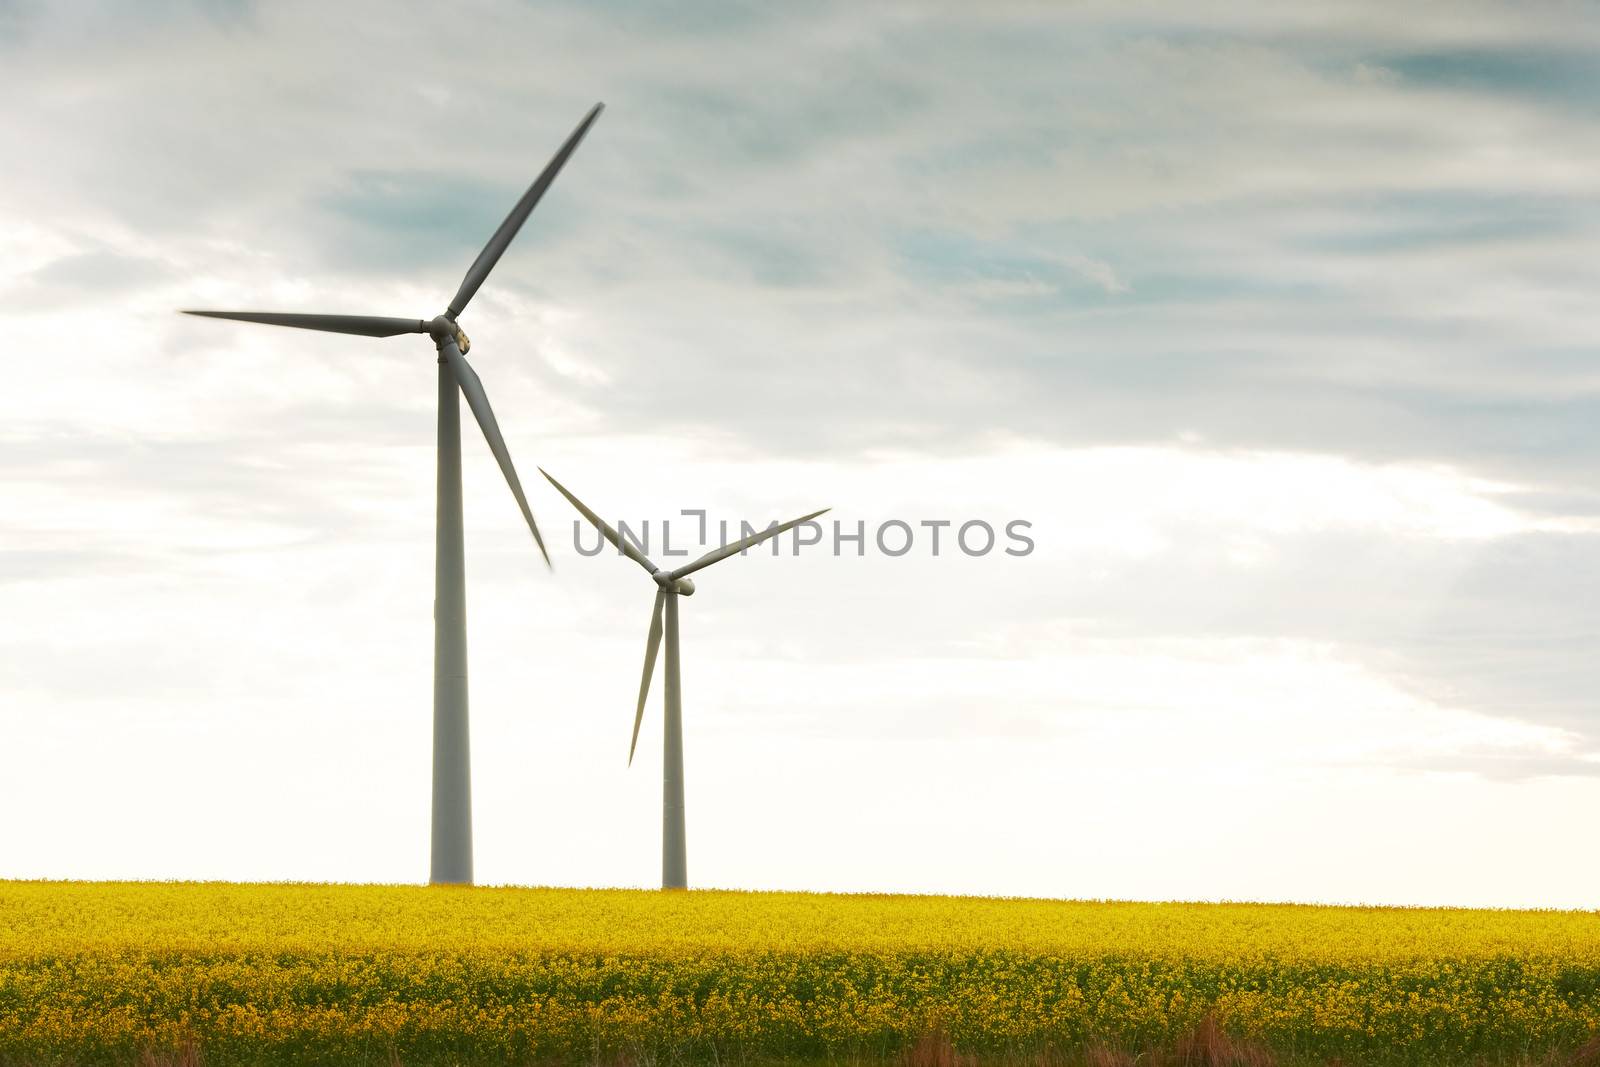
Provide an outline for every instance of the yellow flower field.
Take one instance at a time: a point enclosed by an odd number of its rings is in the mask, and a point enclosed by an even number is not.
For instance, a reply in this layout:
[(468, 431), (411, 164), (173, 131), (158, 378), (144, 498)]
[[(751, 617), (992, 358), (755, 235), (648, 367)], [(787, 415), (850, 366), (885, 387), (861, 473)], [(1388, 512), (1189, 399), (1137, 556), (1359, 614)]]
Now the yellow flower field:
[(1600, 914), (1581, 913), (1116, 903), (807, 894), (229, 884), (0, 882), (0, 1062), (118, 1063), (192, 1044), (208, 1063), (466, 1063), (886, 1059), (935, 1030), (980, 1057), (1102, 1046), (1132, 1050), (1169, 1047), (1205, 1019), (1290, 1061), (1442, 1063), (1499, 1060), (1574, 1048), (1600, 1030)]

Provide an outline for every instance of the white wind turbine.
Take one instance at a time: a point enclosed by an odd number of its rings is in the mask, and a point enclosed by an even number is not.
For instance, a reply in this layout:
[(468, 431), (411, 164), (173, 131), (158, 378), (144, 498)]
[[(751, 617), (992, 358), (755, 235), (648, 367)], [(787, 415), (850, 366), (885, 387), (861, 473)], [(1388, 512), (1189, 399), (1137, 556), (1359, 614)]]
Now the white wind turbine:
[(758, 532), (710, 552), (684, 566), (666, 572), (541, 468), (541, 472), (611, 544), (647, 571), (657, 587), (652, 612), (629, 753), (630, 766), (634, 754), (648, 692), (663, 634), (666, 646), (663, 787), (662, 882), (663, 889), (687, 888), (678, 608), (679, 597), (694, 595), (695, 583), (687, 576), (726, 558), (740, 553), (831, 510), (824, 509)]
[(466, 398), (546, 564), (550, 561), (481, 380), (464, 356), (471, 344), (456, 322), (602, 110), (599, 103), (584, 118), (509, 213), (472, 264), (444, 312), (432, 319), (242, 311), (185, 311), (192, 315), (379, 338), (407, 334), (426, 334), (436, 348), (438, 369), (436, 549), (434, 617), (433, 750), (430, 882), (471, 884), (473, 867), (467, 677), (467, 663), (459, 393)]

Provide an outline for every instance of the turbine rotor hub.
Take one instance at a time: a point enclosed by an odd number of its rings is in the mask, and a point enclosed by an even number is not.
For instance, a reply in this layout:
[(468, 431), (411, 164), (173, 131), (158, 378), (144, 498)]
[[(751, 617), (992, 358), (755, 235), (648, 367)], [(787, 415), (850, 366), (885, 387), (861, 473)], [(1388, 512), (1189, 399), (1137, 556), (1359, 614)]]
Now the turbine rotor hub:
[(466, 354), (470, 350), (471, 344), (470, 340), (454, 319), (448, 315), (440, 315), (427, 323), (427, 331), (438, 345), (447, 340), (453, 340), (462, 354)]
[(685, 577), (674, 580), (668, 572), (661, 570), (657, 570), (650, 575), (656, 583), (662, 590), (685, 596), (693, 596), (696, 587), (692, 579)]

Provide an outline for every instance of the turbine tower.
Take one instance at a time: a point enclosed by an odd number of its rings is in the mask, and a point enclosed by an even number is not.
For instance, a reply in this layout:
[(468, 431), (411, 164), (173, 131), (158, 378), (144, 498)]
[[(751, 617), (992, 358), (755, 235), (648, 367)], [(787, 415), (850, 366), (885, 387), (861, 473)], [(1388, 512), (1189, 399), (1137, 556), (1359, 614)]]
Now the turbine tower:
[(465, 357), (471, 343), (456, 322), (604, 107), (596, 103), (512, 209), (470, 267), (445, 312), (429, 320), (343, 315), (226, 311), (188, 311), (184, 314), (371, 337), (416, 333), (430, 335), (438, 354), (437, 492), (434, 627), (433, 749), (430, 883), (471, 885), (473, 874), (460, 429), (459, 392), (464, 395), (505, 478), (546, 565), (550, 560), (482, 383)]
[(662, 889), (687, 889), (686, 850), (678, 611), (678, 597), (694, 595), (695, 585), (688, 575), (759, 544), (830, 510), (824, 509), (766, 529), (719, 548), (682, 567), (666, 572), (652, 562), (636, 545), (624, 539), (547, 472), (539, 468), (547, 479), (610, 543), (649, 572), (657, 587), (651, 619), (629, 754), (631, 766), (651, 680), (664, 630), (666, 647), (663, 788)]

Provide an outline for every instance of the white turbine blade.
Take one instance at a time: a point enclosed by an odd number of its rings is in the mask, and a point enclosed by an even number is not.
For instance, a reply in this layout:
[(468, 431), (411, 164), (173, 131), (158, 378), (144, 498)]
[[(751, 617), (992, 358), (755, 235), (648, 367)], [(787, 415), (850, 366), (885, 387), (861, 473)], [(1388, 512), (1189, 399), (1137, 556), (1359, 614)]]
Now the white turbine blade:
[(500, 225), (469, 269), (449, 307), (450, 316), (454, 318), (460, 315), (504, 253), (519, 230), (602, 110), (604, 104), (596, 104), (580, 123)]
[(605, 522), (541, 467), (540, 471), (555, 488), (593, 525), (597, 528), (610, 543), (653, 575), (659, 570), (637, 547), (626, 539), (621, 537), (615, 529)]
[(646, 654), (643, 668), (628, 760), (630, 767), (634, 755), (643, 715), (662, 636), (663, 627), (662, 614), (666, 593), (664, 589), (658, 589), (655, 597), (651, 621), (648, 634)]
[(770, 527), (708, 553), (696, 560), (671, 572), (670, 577), (674, 579), (683, 577), (728, 557), (742, 552), (801, 524), (828, 512), (832, 508), (825, 508), (775, 527)]
[(409, 333), (427, 333), (429, 324), (421, 320), (387, 317), (242, 311), (183, 310), (183, 314), (195, 316), (373, 337), (386, 337)]
[(439, 348), (445, 356), (498, 464), (515, 498), (521, 512), (546, 563), (550, 566), (550, 559), (538, 527), (533, 517), (505, 442), (481, 382), (476, 373), (460, 352), (454, 341), (448, 341)]

